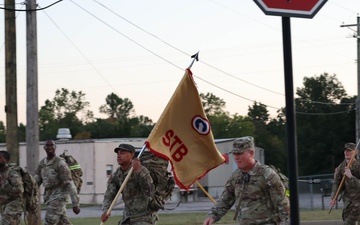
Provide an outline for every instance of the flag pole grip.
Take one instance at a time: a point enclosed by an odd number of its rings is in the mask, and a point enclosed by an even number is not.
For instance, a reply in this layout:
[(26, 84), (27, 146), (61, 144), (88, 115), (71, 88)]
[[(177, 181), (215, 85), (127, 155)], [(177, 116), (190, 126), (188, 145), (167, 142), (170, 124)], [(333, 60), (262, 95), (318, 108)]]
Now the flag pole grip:
[[(127, 175), (122, 184), (113, 201), (106, 213), (108, 215), (110, 214), (118, 199), (120, 195), (125, 187), (133, 172), (133, 167), (131, 167)], [(143, 146), (137, 158), (140, 158), (141, 155), (145, 149), (146, 145), (143, 145)], [(100, 225), (103, 225), (104, 223), (105, 222), (101, 222)]]

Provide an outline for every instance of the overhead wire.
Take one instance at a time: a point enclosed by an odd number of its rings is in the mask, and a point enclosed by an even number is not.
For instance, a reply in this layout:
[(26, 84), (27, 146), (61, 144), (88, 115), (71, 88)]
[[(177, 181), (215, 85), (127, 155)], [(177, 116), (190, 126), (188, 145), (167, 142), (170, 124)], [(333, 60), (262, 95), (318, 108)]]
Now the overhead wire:
[[(180, 49), (169, 43), (165, 41), (157, 36), (146, 30), (134, 23), (122, 16), (112, 10), (108, 7), (101, 3), (96, 0), (92, 0), (123, 20), (156, 39), (172, 48), (188, 56), (190, 56), (190, 55)], [(220, 72), (248, 84), (270, 92), (284, 96), (284, 94), (268, 89), (252, 83), (239, 78), (228, 73), (203, 61), (199, 61), (202, 63), (210, 67), (211, 68)], [(242, 96), (220, 87), (197, 76), (197, 78), (213, 86), (231, 94), (249, 101), (254, 102), (256, 101), (248, 98)], [(316, 104), (335, 105), (349, 105), (353, 103), (342, 103), (338, 104), (334, 103), (328, 103), (316, 101), (300, 99), (303, 101), (308, 101)], [(277, 109), (281, 109), (276, 107), (264, 104), (270, 108)], [(156, 56), (158, 56), (157, 53)]]
[(128, 36), (118, 30), (98, 17), (81, 6), (73, 1), (74, 0), (68, 0), (89, 14), (107, 26), (130, 41), (134, 43), (152, 54), (163, 60), (179, 69), (183, 70), (183, 68), (182, 68), (168, 60), (151, 50), (138, 42), (132, 39)]
[[(2, 7), (0, 7), (0, 9), (12, 11), (26, 12), (31, 11), (39, 11), (44, 10), (53, 6), (56, 4), (57, 4), (62, 1), (64, 0), (59, 0), (55, 2), (50, 4), (47, 6), (42, 8), (28, 9), (17, 9)], [(16, 4), (21, 4), (26, 5), (26, 3), (24, 2), (22, 3), (18, 3)]]
[[(115, 12), (108, 7), (101, 3), (96, 0), (92, 0), (97, 3), (120, 18), (139, 29), (140, 30), (153, 37), (159, 41), (176, 50), (188, 56), (192, 56), (178, 48), (171, 44), (158, 37), (150, 32), (135, 24), (134, 23)], [(209, 67), (222, 73), (236, 79), (248, 84), (268, 91), (283, 96), (284, 94), (265, 88), (247, 81), (239, 78), (226, 72), (207, 63), (203, 61), (201, 61), (199, 62), (206, 65)]]
[[(136, 41), (121, 32), (101, 19), (78, 4), (71, 0), (70, 1), (74, 4), (106, 25), (137, 45), (170, 64), (182, 70), (183, 69), (170, 61), (162, 57), (148, 48)], [(92, 0), (97, 3), (117, 16), (122, 19), (144, 32), (160, 41), (165, 44), (186, 55), (190, 57), (190, 55), (178, 48), (160, 38), (137, 25), (115, 12), (108, 7), (101, 3), (96, 0)], [(47, 13), (45, 12), (46, 15), (51, 21), (62, 33), (68, 40), (77, 50), (82, 56), (100, 76), (104, 79), (108, 86), (115, 90), (112, 86), (92, 63), (61, 29)], [(220, 69), (202, 61), (200, 62), (204, 64), (211, 68), (231, 77), (235, 79), (239, 80), (248, 84), (268, 91), (280, 95), (284, 95), (284, 94), (265, 88), (247, 81), (239, 78)], [(217, 88), (236, 96), (255, 103), (255, 100), (250, 99), (229, 91), (219, 86), (205, 80), (197, 76), (197, 78)], [(38, 11), (46, 9), (64, 0), (59, 0), (45, 7), (38, 6), (38, 8), (31, 10), (22, 10), (12, 9), (0, 7), (0, 9), (20, 11)], [(308, 100), (314, 103), (321, 104), (335, 104), (333, 103), (326, 103)], [(279, 110), (279, 108), (272, 106), (264, 104), (267, 107)], [(295, 112), (301, 114), (299, 113), (305, 114), (300, 112)], [(338, 113), (343, 113), (342, 111)]]
[(48, 18), (59, 30), (64, 36), (72, 45), (86, 61), (92, 68), (106, 83), (114, 92), (115, 94), (116, 92), (115, 88), (110, 84), (110, 83), (102, 74), (94, 65), (86, 56), (76, 45), (66, 34), (55, 22), (46, 12), (45, 10), (44, 12), (45, 14)]

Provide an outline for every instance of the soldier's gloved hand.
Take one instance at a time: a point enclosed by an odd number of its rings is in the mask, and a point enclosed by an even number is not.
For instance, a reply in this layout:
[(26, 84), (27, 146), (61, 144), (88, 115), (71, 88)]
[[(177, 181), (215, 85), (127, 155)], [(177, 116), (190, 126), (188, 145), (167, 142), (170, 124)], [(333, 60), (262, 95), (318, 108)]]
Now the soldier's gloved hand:
[(351, 179), (352, 175), (351, 170), (349, 168), (345, 168), (345, 172), (344, 175), (345, 175), (349, 178)]
[(106, 222), (111, 215), (111, 213), (107, 214), (105, 211), (101, 216), (101, 220), (104, 224)]
[(210, 217), (209, 217), (205, 219), (203, 223), (203, 225), (212, 225), (214, 223), (214, 219)]
[(80, 207), (76, 206), (74, 208), (73, 206), (73, 211), (75, 214), (79, 214), (81, 210), (80, 211)]
[(136, 173), (140, 173), (141, 169), (141, 165), (140, 160), (139, 158), (136, 158), (132, 160), (132, 166), (134, 170)]
[(331, 209), (336, 203), (336, 200), (331, 200), (329, 206), (330, 204)]

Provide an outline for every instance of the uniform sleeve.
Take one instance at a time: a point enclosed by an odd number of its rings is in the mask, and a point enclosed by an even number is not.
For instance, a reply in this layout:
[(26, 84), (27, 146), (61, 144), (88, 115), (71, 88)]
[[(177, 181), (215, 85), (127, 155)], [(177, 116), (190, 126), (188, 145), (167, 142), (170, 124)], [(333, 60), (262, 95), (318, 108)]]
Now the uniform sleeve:
[[(360, 163), (357, 161), (355, 161), (352, 165), (351, 170), (352, 176), (353, 177), (349, 178), (346, 176), (345, 175), (345, 180), (344, 187), (346, 184), (346, 189), (349, 194), (349, 198), (356, 197), (357, 200), (359, 198), (357, 197), (358, 191), (360, 187), (360, 175), (359, 177), (360, 171)], [(343, 174), (342, 176), (344, 176)]]
[(120, 184), (121, 185), (119, 178), (118, 180), (117, 178), (119, 174), (118, 173), (119, 169), (118, 169), (110, 176), (107, 182), (107, 188), (104, 195), (104, 198), (102, 206), (103, 212), (107, 212), (114, 199), (120, 188)]
[(67, 192), (69, 194), (72, 204), (73, 207), (79, 207), (79, 197), (78, 197), (76, 188), (72, 179), (71, 172), (67, 165), (65, 161), (61, 160), (60, 159), (58, 166), (58, 173), (62, 182), (62, 186), (66, 193)]
[(134, 171), (135, 175), (135, 179), (138, 184), (141, 188), (143, 192), (146, 196), (151, 197), (155, 192), (155, 187), (153, 183), (153, 180), (151, 176), (150, 172), (146, 167), (142, 166), (141, 165), (141, 170), (137, 175)]
[(289, 200), (286, 195), (285, 190), (284, 184), (282, 183), (281, 178), (277, 175), (275, 171), (271, 170), (266, 172), (265, 171), (265, 176), (271, 201), (277, 213), (276, 217), (277, 217), (278, 222), (285, 222), (289, 220), (289, 215), (290, 211)]
[(36, 181), (39, 187), (42, 183), (42, 179), (41, 172), (42, 165), (41, 167), (42, 164), (42, 161), (41, 160), (35, 172), (34, 178)]
[(226, 182), (224, 189), (224, 190), (221, 195), (217, 200), (215, 204), (211, 209), (207, 216), (212, 218), (216, 221), (215, 222), (220, 220), (228, 211), (234, 204), (235, 202), (235, 185), (234, 187), (235, 182), (232, 182), (234, 175)]
[(22, 179), (18, 171), (14, 170), (13, 170), (9, 172), (8, 178), (2, 186), (1, 188), (8, 194), (8, 196), (14, 197), (18, 197), (22, 195), (24, 191), (24, 189)]

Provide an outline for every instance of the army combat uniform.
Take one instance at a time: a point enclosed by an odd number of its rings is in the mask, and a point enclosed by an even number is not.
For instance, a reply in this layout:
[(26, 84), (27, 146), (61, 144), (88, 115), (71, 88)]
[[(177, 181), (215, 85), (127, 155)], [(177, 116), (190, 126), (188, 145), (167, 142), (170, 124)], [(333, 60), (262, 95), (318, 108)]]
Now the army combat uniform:
[[(134, 225), (151, 225), (156, 224), (157, 218), (157, 213), (150, 210), (149, 207), (150, 196), (154, 195), (155, 188), (149, 170), (145, 167), (141, 165), (141, 170), (139, 174), (134, 173), (133, 171), (122, 192), (122, 196), (125, 206), (122, 219), (118, 224), (125, 225), (129, 224)], [(131, 167), (127, 171), (123, 171), (119, 166), (118, 168), (109, 178), (107, 184), (107, 189), (104, 196), (103, 205), (103, 212), (107, 212), (111, 204), (120, 188), (128, 173)]]
[(22, 179), (20, 175), (17, 171), (12, 169), (8, 167), (6, 171), (0, 173), (0, 177), (6, 182), (0, 185), (0, 206), (1, 214), (0, 225), (19, 225), (21, 216), (23, 211), (23, 193), (24, 191)]
[[(352, 178), (345, 177), (344, 183), (341, 190), (343, 203), (344, 203), (344, 207), (342, 217), (345, 225), (354, 225), (358, 221), (360, 225), (360, 195), (359, 191), (360, 185), (360, 163), (358, 160), (354, 160), (351, 168)], [(346, 160), (345, 160), (336, 168), (336, 172), (334, 178), (334, 182), (332, 190), (332, 199), (333, 199), (338, 188), (344, 175), (345, 169), (347, 165)]]
[(58, 156), (54, 156), (54, 158), (49, 161), (46, 157), (40, 161), (39, 165), (36, 171), (35, 178), (39, 187), (42, 183), (44, 187), (44, 202), (47, 206), (45, 217), (45, 225), (56, 225), (54, 224), (72, 225), (68, 218), (66, 210), (67, 199), (70, 194), (71, 203), (73, 207), (79, 206), (79, 199), (76, 188), (72, 180), (71, 173), (66, 162), (62, 158)]
[(288, 199), (285, 194), (285, 188), (276, 172), (268, 166), (262, 165), (257, 160), (255, 165), (247, 174), (238, 169), (234, 171), (232, 175), (226, 183), (224, 190), (214, 206), (208, 214), (208, 217), (212, 217), (216, 221), (220, 220), (234, 204), (237, 211), (236, 219), (240, 225), (259, 225), (288, 224), (289, 204)]

